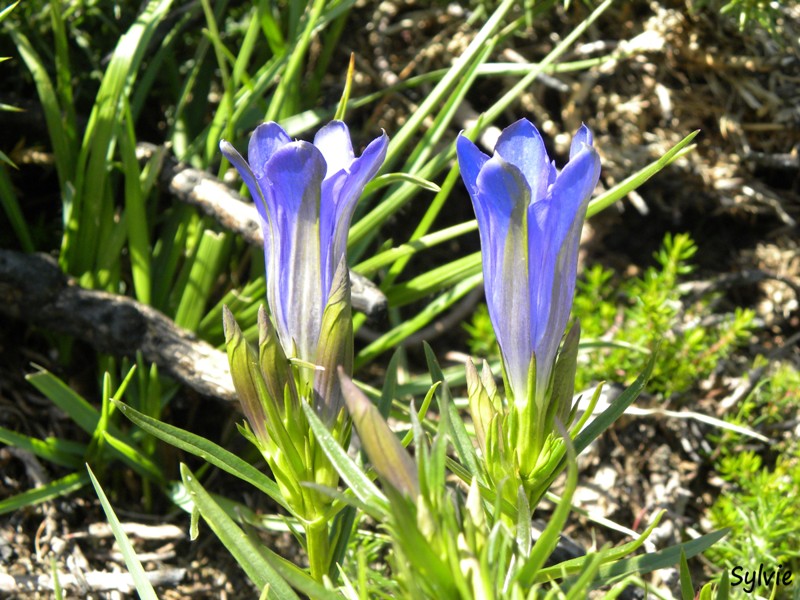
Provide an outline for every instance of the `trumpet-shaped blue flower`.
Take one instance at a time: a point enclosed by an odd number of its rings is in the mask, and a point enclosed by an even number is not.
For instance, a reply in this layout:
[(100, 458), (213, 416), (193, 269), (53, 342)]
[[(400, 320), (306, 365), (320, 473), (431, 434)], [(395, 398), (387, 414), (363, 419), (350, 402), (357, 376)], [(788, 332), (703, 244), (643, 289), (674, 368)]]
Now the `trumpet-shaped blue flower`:
[(592, 133), (583, 125), (572, 140), (568, 164), (559, 172), (548, 157), (542, 137), (532, 123), (523, 118), (506, 128), (499, 137), (492, 157), (487, 156), (462, 134), (457, 141), (457, 152), (462, 176), (472, 200), (479, 227), (483, 258), (484, 281), (489, 312), (501, 351), (511, 394), (519, 402), (527, 402), (530, 367), (535, 356), (535, 402), (543, 402), (560, 342), (567, 324), (574, 294), (580, 233), (590, 197), (599, 179), (600, 163), (598, 155), (592, 146)]
[[(226, 140), (220, 143), (220, 150), (237, 169), (254, 199), (262, 223), (267, 273), (267, 298), (279, 339), (286, 355), (311, 363), (329, 362), (321, 355), (329, 341), (321, 338), (325, 309), (335, 296), (340, 302), (343, 297), (340, 283), (347, 285), (345, 257), (348, 229), (358, 200), (366, 184), (375, 176), (385, 157), (388, 141), (385, 133), (370, 143), (359, 158), (355, 157), (348, 128), (342, 121), (333, 121), (318, 131), (313, 143), (292, 140), (278, 124), (271, 122), (260, 125), (254, 132), (249, 143), (247, 162)], [(333, 369), (324, 379), (331, 381), (336, 380), (335, 365), (325, 365)], [(348, 348), (352, 354), (352, 340)]]

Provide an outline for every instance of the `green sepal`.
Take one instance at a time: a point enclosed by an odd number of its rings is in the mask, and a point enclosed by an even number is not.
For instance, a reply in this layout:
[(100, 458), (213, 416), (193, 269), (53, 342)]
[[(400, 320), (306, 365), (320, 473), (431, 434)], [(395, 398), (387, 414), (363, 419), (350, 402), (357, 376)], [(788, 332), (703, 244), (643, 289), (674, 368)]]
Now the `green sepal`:
[[(286, 356), (283, 348), (278, 339), (277, 334), (263, 305), (258, 310), (259, 354), (259, 366), (269, 394), (272, 399), (287, 399), (291, 404), (292, 409), (297, 409), (299, 405), (298, 395), (290, 362)], [(285, 393), (288, 386), (288, 394)]]
[(334, 275), (327, 304), (323, 313), (316, 356), (316, 363), (323, 368), (314, 373), (314, 406), (324, 422), (329, 425), (337, 418), (343, 406), (342, 394), (336, 369), (340, 366), (349, 377), (353, 370), (353, 332), (349, 277), (345, 259), (341, 258)]
[(266, 450), (270, 445), (270, 439), (267, 430), (267, 416), (258, 392), (259, 386), (253, 377), (261, 377), (259, 369), (253, 367), (257, 366), (257, 357), (255, 352), (245, 339), (241, 330), (233, 315), (227, 306), (223, 306), (223, 323), (227, 353), (233, 384), (244, 413), (261, 448)]
[(577, 366), (577, 358), (580, 335), (580, 323), (576, 320), (565, 337), (563, 344), (555, 365), (549, 405), (547, 410), (548, 418), (548, 427), (553, 421), (556, 416), (567, 428), (570, 424), (570, 415), (572, 411), (572, 404)]
[(470, 415), (471, 415), (479, 448), (484, 456), (486, 456), (486, 442), (487, 430), (491, 422), (493, 417), (497, 412), (471, 359), (468, 359), (465, 366)]

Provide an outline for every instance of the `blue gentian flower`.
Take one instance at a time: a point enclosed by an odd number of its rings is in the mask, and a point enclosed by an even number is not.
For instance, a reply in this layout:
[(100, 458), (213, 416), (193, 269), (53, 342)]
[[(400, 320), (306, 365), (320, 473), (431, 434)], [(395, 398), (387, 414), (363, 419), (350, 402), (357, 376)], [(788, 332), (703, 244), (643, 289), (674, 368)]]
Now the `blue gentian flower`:
[(457, 153), (462, 176), (471, 197), (478, 223), (483, 255), (484, 282), (489, 313), (501, 351), (511, 397), (522, 404), (528, 400), (531, 368), (535, 368), (534, 399), (538, 405), (543, 402), (561, 340), (566, 328), (574, 295), (580, 234), (590, 197), (599, 179), (600, 160), (592, 145), (592, 134), (584, 124), (572, 140), (568, 164), (560, 172), (549, 158), (542, 138), (535, 126), (525, 118), (507, 127), (499, 137), (493, 156), (489, 158), (462, 134), (457, 141)]
[[(331, 340), (320, 339), (325, 310), (333, 296), (340, 302), (345, 295), (349, 318), (349, 286), (343, 295), (340, 284), (348, 286), (345, 256), (349, 226), (358, 200), (365, 186), (376, 174), (385, 159), (388, 139), (385, 133), (370, 143), (359, 158), (355, 157), (348, 128), (342, 121), (333, 121), (318, 131), (313, 143), (292, 140), (277, 123), (269, 122), (259, 126), (250, 138), (247, 161), (225, 140), (220, 143), (220, 150), (236, 168), (247, 186), (258, 210), (263, 229), (267, 276), (267, 299), (280, 343), (288, 357), (323, 366), (330, 372), (323, 377), (329, 384), (336, 381), (336, 364), (324, 365), (329, 361), (320, 354), (328, 353)], [(314, 388), (319, 392), (326, 384), (315, 381)], [(352, 355), (352, 339), (348, 348)]]

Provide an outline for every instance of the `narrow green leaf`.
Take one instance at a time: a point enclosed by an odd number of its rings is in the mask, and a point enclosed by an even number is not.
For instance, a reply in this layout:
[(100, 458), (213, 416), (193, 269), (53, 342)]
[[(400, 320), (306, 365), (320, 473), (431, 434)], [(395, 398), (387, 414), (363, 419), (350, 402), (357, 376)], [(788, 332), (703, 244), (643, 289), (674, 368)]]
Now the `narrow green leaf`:
[(199, 510), (201, 515), (255, 585), (260, 590), (269, 585), (274, 598), (300, 600), (289, 585), (264, 558), (259, 547), (254, 543), (214, 500), (202, 486), (191, 471), (185, 464), (181, 464), (181, 475), (185, 485), (193, 501)]
[(186, 451), (249, 483), (266, 494), (286, 510), (292, 512), (283, 497), (277, 485), (257, 469), (234, 454), (202, 437), (150, 417), (139, 412), (129, 406), (117, 401), (115, 404), (124, 415), (140, 428), (154, 436), (178, 448)]
[(0, 443), (10, 445), (30, 452), (41, 458), (58, 465), (73, 468), (79, 468), (83, 463), (83, 457), (87, 449), (87, 445), (72, 441), (49, 437), (44, 440), (22, 434), (0, 427)]
[(0, 514), (5, 514), (16, 510), (22, 508), (35, 505), (52, 499), (56, 497), (69, 494), (81, 488), (89, 482), (89, 476), (84, 472), (76, 472), (44, 485), (0, 501)]
[(351, 459), (317, 416), (311, 406), (306, 402), (301, 402), (302, 407), (312, 431), (323, 451), (339, 474), (358, 499), (370, 509), (372, 515), (385, 515), (388, 510), (388, 500), (361, 468)]
[(364, 193), (366, 194), (371, 193), (383, 187), (386, 187), (398, 182), (406, 182), (414, 185), (426, 190), (434, 192), (438, 192), (442, 189), (434, 183), (423, 178), (407, 173), (397, 172), (384, 174), (374, 178), (365, 186)]
[(694, 146), (688, 147), (694, 138), (699, 134), (699, 129), (688, 135), (660, 158), (627, 178), (591, 201), (587, 209), (586, 219), (601, 211), (640, 186), (651, 177), (670, 164), (693, 150)]
[(433, 351), (427, 343), (423, 343), (426, 360), (432, 383), (442, 382), (437, 391), (440, 410), (444, 407), (448, 412), (450, 434), (458, 456), (464, 466), (468, 469), (470, 476), (466, 481), (476, 478), (479, 484), (485, 485), (485, 480), (479, 464), (471, 438), (467, 432), (462, 419), (452, 399), (449, 388)]
[(123, 529), (112, 507), (88, 464), (86, 468), (89, 477), (94, 488), (124, 559), (129, 572), (134, 582), (137, 591), (141, 600), (159, 600), (134, 549)]
[(683, 600), (694, 600), (695, 596), (694, 589), (686, 555), (682, 549), (680, 555), (679, 569), (680, 587)]
[(622, 560), (612, 564), (601, 567), (599, 578), (593, 583), (593, 587), (603, 586), (622, 576), (632, 574), (645, 574), (655, 570), (674, 566), (679, 563), (681, 551), (690, 558), (703, 552), (727, 535), (730, 529), (726, 528), (705, 535), (685, 543), (674, 545), (662, 550)]

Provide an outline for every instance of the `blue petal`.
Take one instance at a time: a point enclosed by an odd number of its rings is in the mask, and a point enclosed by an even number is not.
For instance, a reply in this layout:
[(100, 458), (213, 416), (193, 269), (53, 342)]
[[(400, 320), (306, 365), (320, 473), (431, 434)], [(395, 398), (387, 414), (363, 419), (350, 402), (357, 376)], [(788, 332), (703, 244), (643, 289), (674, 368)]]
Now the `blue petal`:
[[(370, 143), (361, 155), (350, 163), (345, 170), (337, 171), (323, 182), (320, 216), (321, 259), (323, 267), (322, 291), (324, 296), (329, 292), (334, 271), (341, 257), (345, 255), (349, 226), (358, 201), (366, 184), (375, 176), (384, 161), (388, 145), (388, 136), (383, 132), (381, 136)], [(332, 172), (328, 164), (328, 173)]]
[(317, 132), (314, 139), (314, 144), (322, 153), (327, 165), (326, 179), (341, 170), (347, 170), (354, 159), (354, 154), (349, 131), (345, 123), (338, 121), (332, 121)]
[(291, 142), (290, 138), (280, 125), (274, 122), (268, 122), (258, 126), (253, 133), (249, 141), (248, 154), (248, 160), (252, 169), (262, 186), (266, 187), (262, 179), (265, 175), (266, 166), (271, 157), (280, 149)]
[[(600, 168), (599, 157), (594, 149), (584, 144), (581, 151), (572, 159), (558, 176), (544, 201), (534, 204), (529, 210), (529, 266), (532, 285), (530, 302), (532, 307), (531, 335), (536, 352), (538, 369), (537, 386), (546, 386), (559, 343), (567, 324), (574, 294), (578, 251), (581, 230), (590, 198), (599, 178)], [(530, 213), (546, 213), (544, 218)]]
[(470, 140), (464, 136), (462, 132), (457, 139), (456, 146), (459, 166), (462, 178), (471, 196), (477, 193), (477, 180), (479, 172), (485, 163), (489, 160), (489, 156), (480, 151), (476, 145)]
[(573, 138), (571, 144), (569, 156), (571, 161), (581, 150), (583, 145), (593, 146), (593, 135), (589, 128), (583, 123)]
[(522, 173), (513, 165), (506, 162), (496, 154), (481, 169), (476, 182), (478, 193), (472, 196), (480, 233), (483, 258), (484, 283), (491, 318), (504, 359), (505, 367), (514, 393), (520, 397), (524, 397), (532, 349), (529, 326), (530, 310), (527, 263), (525, 214), (530, 200), (530, 191)]
[(319, 219), (321, 187), (326, 168), (322, 153), (311, 144), (303, 141), (288, 143), (273, 154), (267, 163), (264, 174), (270, 185), (267, 195), (267, 205), (272, 244), (266, 249), (268, 280), (268, 301), (274, 315), (280, 338), (287, 354), (293, 355), (292, 340), (296, 346), (298, 356), (306, 360), (312, 360), (316, 349), (323, 307), (326, 299), (321, 296), (321, 280)]
[(531, 190), (533, 202), (545, 196), (550, 174), (550, 163), (543, 140), (535, 126), (526, 119), (522, 119), (505, 128), (499, 138), (494, 152), (499, 155), (506, 161), (516, 166), (523, 174)]
[(259, 185), (255, 176), (250, 166), (235, 148), (227, 141), (221, 140), (219, 146), (220, 150), (227, 159), (234, 165), (248, 189), (262, 219), (266, 221), (266, 210), (264, 193)]

